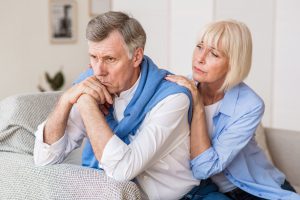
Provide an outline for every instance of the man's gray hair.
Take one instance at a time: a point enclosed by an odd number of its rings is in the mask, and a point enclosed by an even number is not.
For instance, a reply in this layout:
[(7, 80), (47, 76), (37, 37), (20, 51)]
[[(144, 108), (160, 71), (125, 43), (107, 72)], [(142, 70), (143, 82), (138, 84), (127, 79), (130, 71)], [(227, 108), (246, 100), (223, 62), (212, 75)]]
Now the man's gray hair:
[(146, 41), (146, 34), (143, 28), (139, 22), (135, 19), (122, 12), (109, 11), (103, 14), (99, 15), (91, 20), (88, 24), (86, 30), (86, 40), (94, 42), (99, 42), (107, 38), (112, 31), (118, 31), (123, 37), (125, 43), (129, 51), (130, 57), (132, 56), (135, 49), (140, 48), (144, 49)]

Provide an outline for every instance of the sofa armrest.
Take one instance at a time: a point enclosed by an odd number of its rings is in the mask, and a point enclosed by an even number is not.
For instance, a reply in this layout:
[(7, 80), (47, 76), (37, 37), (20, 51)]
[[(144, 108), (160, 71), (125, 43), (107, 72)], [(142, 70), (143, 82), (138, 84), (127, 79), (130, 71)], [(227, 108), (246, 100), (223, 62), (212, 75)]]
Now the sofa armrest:
[(47, 93), (42, 93), (22, 94), (8, 97), (0, 101), (0, 151), (6, 151), (18, 153), (22, 153), (32, 155), (33, 153), (34, 140), (35, 138), (34, 133), (38, 125), (44, 121), (50, 113), (61, 93), (62, 92), (45, 92)]
[(38, 125), (46, 119), (62, 92), (49, 92), (45, 93), (25, 94), (12, 96), (0, 101), (0, 192), (0, 199), (73, 199), (141, 199), (139, 190), (135, 183), (131, 182), (122, 182), (116, 181), (106, 176), (102, 171), (71, 164), (62, 164), (40, 167), (35, 166), (33, 162), (34, 133)]
[(18, 154), (7, 152), (0, 152), (0, 186), (1, 190), (0, 195), (0, 199), (50, 199), (61, 200), (71, 199), (69, 200), (78, 199), (141, 199), (138, 187), (132, 182), (118, 182), (106, 176), (103, 171), (70, 164), (62, 164), (40, 167), (34, 166), (32, 156)]

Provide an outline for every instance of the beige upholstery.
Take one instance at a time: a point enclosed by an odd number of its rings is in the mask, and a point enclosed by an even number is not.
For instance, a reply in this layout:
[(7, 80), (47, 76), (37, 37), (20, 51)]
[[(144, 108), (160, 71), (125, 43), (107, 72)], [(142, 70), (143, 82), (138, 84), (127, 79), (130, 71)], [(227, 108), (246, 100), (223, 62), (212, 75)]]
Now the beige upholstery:
[(298, 193), (300, 192), (300, 131), (295, 131), (269, 128), (265, 128), (260, 125), (256, 132), (256, 138), (260, 146), (264, 150), (275, 166), (279, 169), (287, 176), (287, 180), (291, 183)]

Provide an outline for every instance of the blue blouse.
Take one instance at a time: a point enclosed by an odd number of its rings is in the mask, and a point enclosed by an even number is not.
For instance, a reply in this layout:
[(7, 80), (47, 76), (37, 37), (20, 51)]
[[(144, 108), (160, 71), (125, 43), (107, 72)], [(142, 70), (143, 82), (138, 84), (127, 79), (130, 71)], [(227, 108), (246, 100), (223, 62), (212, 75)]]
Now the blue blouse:
[(296, 199), (300, 199), (300, 195), (286, 190), (281, 189), (281, 185), (284, 183), (285, 175), (272, 165), (257, 144), (254, 137), (256, 129), (260, 122), (264, 112), (264, 104), (262, 99), (250, 88), (244, 82), (227, 91), (221, 103), (220, 108), (213, 118), (214, 130), (211, 140), (212, 146), (208, 149), (196, 157), (191, 161), (191, 165), (194, 176), (198, 179), (205, 179), (213, 175), (221, 172), (236, 186), (247, 192), (259, 197), (267, 199), (286, 199), (291, 200)]

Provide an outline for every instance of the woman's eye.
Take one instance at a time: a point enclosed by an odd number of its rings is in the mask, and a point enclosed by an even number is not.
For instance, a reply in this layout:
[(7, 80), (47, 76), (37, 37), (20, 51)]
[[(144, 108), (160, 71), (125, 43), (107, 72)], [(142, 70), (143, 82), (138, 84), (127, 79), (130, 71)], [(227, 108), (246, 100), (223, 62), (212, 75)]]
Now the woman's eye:
[(202, 46), (201, 45), (197, 45), (198, 50), (199, 49), (202, 49)]
[(210, 53), (215, 57), (219, 57), (218, 54), (217, 54), (213, 52)]

